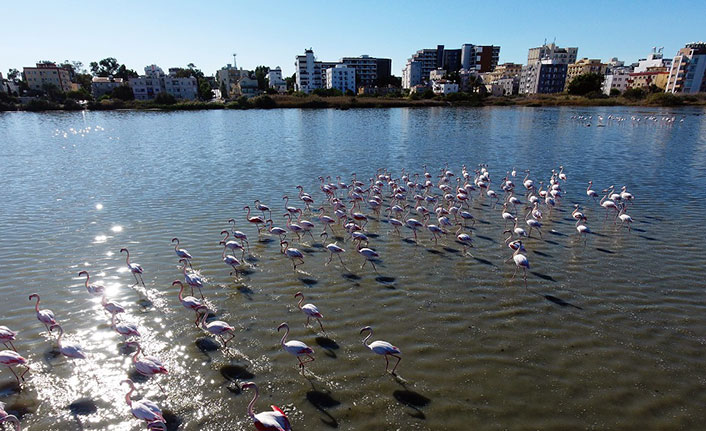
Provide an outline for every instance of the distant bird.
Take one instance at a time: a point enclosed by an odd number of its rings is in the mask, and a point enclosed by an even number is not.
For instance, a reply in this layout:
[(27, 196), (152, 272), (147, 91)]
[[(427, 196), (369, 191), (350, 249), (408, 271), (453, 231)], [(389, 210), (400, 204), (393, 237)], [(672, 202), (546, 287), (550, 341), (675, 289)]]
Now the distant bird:
[(258, 231), (258, 235), (260, 234), (261, 230), (261, 229), (260, 225), (264, 225), (265, 221), (264, 217), (260, 216), (250, 216), (251, 211), (249, 206), (247, 206), (243, 207), (244, 211), (246, 208), (247, 212), (247, 213), (246, 217), (248, 221), (249, 222), (256, 225)]
[[(456, 238), (458, 242), (462, 244), (463, 248), (463, 253), (466, 254), (467, 252), (467, 248), (469, 247), (473, 247), (471, 234), (463, 233), (459, 232), (463, 229), (463, 225), (459, 224), (459, 229), (458, 229)], [(474, 256), (473, 255), (469, 253), (472, 257)]]
[(10, 348), (15, 351), (18, 351), (13, 344), (12, 341), (16, 339), (17, 332), (12, 330), (5, 326), (0, 326), (0, 341), (4, 344), (6, 348)]
[(112, 326), (115, 331), (119, 334), (126, 338), (129, 338), (133, 336), (140, 337), (140, 334), (137, 325), (130, 323), (121, 322), (116, 320), (117, 313), (112, 315)]
[(105, 311), (112, 315), (114, 314), (121, 313), (125, 312), (125, 311), (124, 307), (120, 304), (115, 302), (108, 302), (106, 297), (107, 296), (103, 295), (101, 300), (101, 304), (103, 307)]
[[(151, 429), (155, 429), (154, 426), (150, 427), (150, 424), (160, 423), (164, 424), (166, 423), (161, 410), (155, 403), (146, 398), (136, 401), (131, 400), (131, 395), (135, 388), (133, 382), (130, 380), (124, 380), (120, 383), (127, 383), (130, 387), (130, 391), (125, 396), (125, 401), (130, 408), (133, 416), (138, 419), (146, 421), (148, 426)], [(166, 424), (163, 428), (166, 429)]]
[(228, 248), (225, 242), (221, 240), (220, 244), (225, 245), (222, 254), (222, 259), (225, 264), (230, 266), (234, 271), (229, 274), (235, 273), (236, 278), (238, 278), (238, 270), (237, 266), (242, 265), (242, 262), (232, 255), (227, 255), (226, 252)]
[(101, 285), (93, 284), (89, 284), (90, 277), (88, 271), (82, 271), (78, 273), (79, 277), (85, 275), (86, 277), (85, 284), (86, 290), (87, 288), (88, 293), (94, 296), (102, 296), (105, 291), (105, 287)]
[(30, 302), (34, 298), (36, 298), (35, 311), (36, 309), (36, 316), (39, 321), (44, 324), (48, 332), (51, 333), (50, 326), (56, 324), (55, 317), (53, 311), (48, 309), (40, 310), (39, 307), (40, 299), (39, 295), (35, 293), (30, 295), (29, 298)]
[[(216, 335), (223, 343), (224, 347), (228, 345), (226, 344), (235, 337), (235, 329), (227, 323), (223, 321), (213, 321), (206, 323), (206, 320), (210, 312), (205, 306), (201, 306), (199, 310), (203, 310), (203, 317), (201, 321), (201, 327), (210, 333)], [(229, 334), (232, 336), (226, 340), (223, 336), (225, 334)]]
[(526, 270), (530, 268), (529, 262), (527, 258), (524, 254), (521, 254), (524, 248), (521, 241), (518, 242), (518, 247), (515, 251), (512, 256), (512, 260), (513, 260), (516, 266), (512, 279), (515, 277), (518, 269), (521, 268), (523, 269), (523, 274), (525, 283), (525, 287), (527, 287)]
[(370, 262), (376, 273), (378, 271), (377, 270), (373, 260), (379, 257), (379, 254), (373, 250), (369, 248), (365, 247), (366, 248), (361, 248), (357, 251), (365, 258), (365, 260), (361, 266), (361, 270), (366, 264), (366, 263)]
[[(330, 254), (329, 259), (326, 264), (326, 265), (330, 264), (333, 258), (334, 254), (338, 257), (344, 269), (348, 270), (343, 261), (341, 255), (343, 253), (345, 253), (345, 249), (339, 246), (335, 243), (330, 243), (326, 245), (326, 247)], [(328, 236), (325, 231), (322, 235)]]
[(85, 359), (86, 357), (80, 344), (76, 343), (62, 343), (62, 339), (64, 332), (62, 326), (55, 324), (50, 327), (50, 331), (53, 331), (54, 328), (58, 328), (59, 332), (59, 336), (57, 342), (60, 353), (67, 357), (71, 358), (80, 359)]
[[(122, 248), (119, 252), (127, 252), (126, 263), (128, 268), (134, 276), (136, 281), (136, 285), (141, 283), (145, 287), (143, 279), (142, 280), (143, 268), (139, 264), (135, 263), (130, 263), (130, 256), (129, 252), (127, 248)], [(137, 280), (139, 275), (139, 281)]]
[(373, 352), (379, 355), (384, 355), (386, 362), (386, 372), (388, 372), (389, 364), (389, 356), (396, 358), (397, 362), (390, 373), (394, 375), (395, 371), (401, 360), (401, 353), (400, 349), (385, 341), (374, 341), (368, 344), (367, 341), (372, 336), (373, 330), (369, 325), (360, 329), (360, 335), (367, 331), (370, 333), (362, 340), (363, 345), (370, 349)]
[[(295, 356), (298, 359), (300, 368), (303, 374), (306, 363), (312, 362), (316, 359), (312, 355), (314, 354), (314, 350), (301, 341), (295, 340), (285, 341), (289, 333), (289, 327), (287, 323), (282, 323), (277, 327), (278, 332), (284, 327), (286, 331), (281, 340), (281, 347), (288, 353)], [(305, 356), (309, 359), (303, 362), (301, 356)]]
[(196, 315), (195, 325), (198, 326), (199, 317), (199, 309), (204, 306), (196, 297), (190, 296), (183, 297), (184, 284), (179, 280), (175, 280), (172, 284), (172, 286), (179, 284), (180, 288), (178, 297), (181, 303), (186, 309), (194, 311)]
[(576, 229), (580, 237), (582, 234), (584, 237), (584, 246), (587, 240), (587, 234), (591, 233), (590, 229), (585, 225), (583, 224), (579, 224), (583, 222), (583, 219), (578, 219), (576, 223)]
[(286, 256), (292, 260), (293, 267), (296, 272), (297, 260), (301, 262), (298, 264), (304, 264), (303, 254), (299, 250), (295, 248), (290, 248), (288, 241), (281, 241), (280, 244), (285, 246), (281, 252)]
[(240, 240), (244, 243), (245, 243), (249, 253), (249, 243), (247, 237), (247, 235), (241, 231), (235, 229), (235, 219), (229, 219), (228, 222), (233, 224), (232, 225), (231, 232), (234, 238), (236, 238)]
[(319, 311), (317, 307), (313, 304), (308, 304), (302, 305), (303, 300), (304, 302), (304, 297), (301, 291), (294, 295), (295, 298), (300, 297), (300, 299), (297, 305), (302, 312), (307, 315), (307, 320), (305, 325), (309, 326), (310, 319), (313, 318), (318, 322), (323, 332), (325, 332), (320, 319), (324, 317)]
[(255, 207), (256, 209), (261, 211), (264, 219), (266, 210), (269, 214), (269, 217), (267, 218), (271, 218), (271, 210), (268, 206), (261, 203), (259, 199), (254, 200)]
[(175, 237), (176, 238), (172, 238), (171, 242), (176, 243), (174, 247), (175, 252), (177, 256), (181, 259), (185, 259), (189, 264), (189, 266), (193, 268), (191, 264), (192, 255), (189, 254), (187, 250), (182, 248), (182, 249), (178, 248), (180, 243), (179, 239)]
[[(4, 350), (0, 352), (0, 365), (7, 366), (16, 378), (19, 385), (21, 378), (24, 382), (24, 375), (29, 371), (29, 367), (27, 364), (27, 360), (16, 352), (12, 350)], [(27, 368), (22, 374), (18, 376), (16, 372), (11, 368), (14, 366), (18, 366), (19, 364)]]
[[(161, 374), (168, 374), (168, 371), (164, 365), (159, 359), (152, 356), (144, 356), (140, 359), (137, 358), (141, 352), (141, 345), (137, 342), (128, 342), (127, 346), (135, 346), (137, 349), (132, 358), (133, 363), (137, 372), (143, 376), (150, 377)], [(156, 383), (164, 393), (164, 390), (158, 382)]]
[(259, 396), (258, 389), (255, 383), (251, 382), (247, 382), (240, 387), (244, 390), (250, 388), (254, 388), (255, 394), (248, 406), (248, 414), (254, 422), (255, 426), (258, 431), (291, 431), (291, 426), (285, 413), (275, 405), (271, 405), (273, 412), (263, 412), (255, 414), (253, 410), (254, 405)]
[(10, 423), (14, 425), (15, 431), (21, 431), (21, 428), (19, 420), (16, 416), (7, 413), (4, 409), (5, 406), (4, 403), (0, 402), (0, 424), (5, 422)]
[(623, 205), (617, 217), (621, 220), (621, 224), (617, 227), (619, 228), (623, 226), (624, 224), (627, 225), (629, 231), (631, 231), (631, 225), (633, 221), (632, 217), (625, 212), (626, 210), (625, 206)]
[(587, 196), (590, 198), (596, 199), (598, 195), (596, 191), (591, 188), (593, 183), (594, 182), (590, 181), (588, 183), (588, 187), (586, 191)]
[(226, 236), (219, 243), (220, 245), (224, 245), (224, 247), (229, 249), (235, 252), (235, 250), (241, 250), (241, 259), (244, 260), (245, 248), (238, 242), (233, 240), (229, 240), (230, 234), (227, 230), (224, 230), (219, 233)]
[(204, 296), (202, 292), (203, 283), (203, 279), (197, 274), (193, 272), (188, 273), (186, 267), (186, 260), (180, 258), (179, 262), (184, 264), (183, 268), (182, 268), (185, 281), (193, 290), (193, 287), (197, 287), (201, 296), (204, 300)]

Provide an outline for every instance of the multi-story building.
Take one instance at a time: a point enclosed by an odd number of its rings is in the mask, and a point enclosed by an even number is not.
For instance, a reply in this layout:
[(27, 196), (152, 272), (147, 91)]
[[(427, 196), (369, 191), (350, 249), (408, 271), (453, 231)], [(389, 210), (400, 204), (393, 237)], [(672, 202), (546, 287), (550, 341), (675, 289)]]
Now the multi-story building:
[(186, 77), (177, 77), (176, 73), (178, 69), (170, 69), (169, 74), (163, 78), (165, 91), (177, 99), (190, 100), (195, 100), (198, 96), (198, 82), (196, 78), (192, 76)]
[(538, 62), (534, 62), (523, 67), (523, 69), (518, 90), (520, 94), (538, 94), (559, 93), (563, 91), (565, 83), (567, 68), (569, 66), (560, 59), (547, 58)]
[(155, 65), (151, 65), (144, 68), (145, 74), (136, 78), (129, 78), (129, 84), (132, 89), (136, 100), (152, 100), (161, 93), (167, 93), (178, 99), (195, 100), (198, 95), (198, 85), (197, 80), (194, 76), (186, 77), (177, 77), (176, 72), (180, 69), (176, 68), (170, 69), (169, 75), (166, 75), (161, 68)]
[(244, 97), (248, 98), (258, 96), (260, 92), (257, 79), (252, 78), (251, 77), (243, 75), (233, 87), (233, 93), (234, 97)]
[(295, 91), (303, 92), (307, 94), (318, 88), (322, 88), (321, 71), (321, 62), (317, 62), (312, 49), (306, 49), (304, 55), (296, 55), (295, 66), (296, 70), (295, 83)]
[(474, 70), (480, 73), (492, 72), (497, 66), (499, 59), (500, 46), (484, 46), (469, 44), (463, 44), (461, 50), (461, 69)]
[(408, 61), (407, 66), (403, 69), (402, 78), (402, 87), (406, 89), (410, 89), (413, 87), (422, 83), (422, 61)]
[(444, 49), (443, 53), (442, 62), (440, 66), (442, 68), (449, 72), (456, 72), (462, 68), (462, 49)]
[(387, 82), (391, 74), (391, 59), (370, 57), (369, 55), (362, 55), (358, 57), (344, 57), (340, 60), (340, 64), (343, 64), (355, 70), (356, 82), (356, 86), (369, 86), (380, 85)]
[(350, 91), (355, 93), (356, 83), (356, 70), (343, 64), (339, 64), (334, 67), (326, 69), (326, 89), (337, 89), (342, 92)]
[(594, 73), (604, 76), (608, 65), (602, 63), (600, 59), (592, 59), (584, 58), (568, 65), (566, 81), (564, 90), (566, 90), (573, 79), (583, 74)]
[(702, 42), (688, 43), (685, 47), (679, 50), (672, 63), (669, 72), (668, 82), (666, 88), (666, 92), (679, 93), (689, 93), (706, 92), (706, 43)]
[(634, 73), (646, 72), (648, 68), (652, 68), (656, 67), (661, 68), (665, 68), (669, 69), (671, 66), (672, 60), (663, 58), (663, 48), (656, 48), (654, 46), (652, 51), (647, 58), (638, 60), (638, 61), (634, 68)]
[(321, 71), (321, 84), (320, 88), (328, 88), (326, 79), (327, 77), (326, 70), (330, 69), (335, 67), (341, 63), (333, 61), (318, 61), (316, 62), (319, 67)]
[(432, 89), (435, 94), (445, 95), (452, 93), (457, 93), (459, 89), (458, 84), (444, 79), (439, 80), (432, 81)]
[(575, 63), (577, 58), (578, 49), (577, 47), (569, 48), (559, 48), (555, 43), (547, 44), (546, 43), (540, 47), (530, 48), (528, 53), (527, 64), (535, 64), (546, 59), (550, 59), (554, 62), (553, 64), (567, 64)]
[(121, 78), (115, 78), (111, 76), (107, 77), (92, 77), (91, 92), (94, 98), (97, 99), (106, 94), (110, 94), (116, 88), (124, 84), (124, 80)]
[(442, 66), (444, 45), (440, 45), (435, 49), (423, 49), (418, 51), (408, 60), (407, 65), (403, 71), (403, 88), (410, 88), (415, 85), (428, 81), (430, 72)]
[(522, 72), (523, 64), (505, 63), (495, 67), (495, 69), (491, 72), (481, 73), (480, 75), (482, 79), (485, 84), (492, 84), (500, 79), (507, 78), (517, 78), (518, 82)]
[(249, 76), (249, 71), (239, 69), (234, 65), (228, 64), (216, 72), (216, 83), (219, 89), (225, 89), (228, 94), (221, 94), (222, 98), (234, 97), (233, 89), (235, 88), (239, 80), (244, 76)]
[(629, 73), (627, 88), (639, 88), (647, 90), (653, 85), (660, 89), (664, 90), (666, 88), (669, 77), (669, 73), (668, 68), (656, 66), (648, 67), (646, 71)]
[(629, 76), (632, 71), (629, 67), (611, 67), (610, 73), (606, 74), (602, 86), (602, 92), (607, 95), (609, 95), (613, 89), (617, 89), (620, 93), (624, 92), (627, 88)]
[(268, 80), (269, 89), (270, 87), (280, 93), (283, 93), (287, 91), (286, 81), (282, 77), (282, 73), (279, 66), (273, 69), (272, 69), (267, 73), (266, 77)]
[(45, 85), (53, 85), (65, 93), (74, 89), (70, 78), (71, 74), (69, 69), (57, 66), (54, 62), (41, 62), (36, 64), (36, 67), (24, 67), (23, 71), (24, 77), (30, 89), (35, 90), (42, 91)]

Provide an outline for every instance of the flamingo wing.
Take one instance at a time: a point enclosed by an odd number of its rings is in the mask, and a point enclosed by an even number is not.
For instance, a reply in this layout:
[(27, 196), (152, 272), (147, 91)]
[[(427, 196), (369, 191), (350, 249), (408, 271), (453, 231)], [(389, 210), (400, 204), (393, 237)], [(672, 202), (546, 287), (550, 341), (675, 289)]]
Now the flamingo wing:
[(255, 424), (257, 429), (261, 431), (291, 431), (291, 426), (285, 414), (280, 409), (273, 405), (273, 412), (263, 412), (255, 415)]
[(401, 353), (400, 349), (385, 341), (378, 340), (373, 342), (369, 344), (369, 348), (374, 352), (381, 355), (389, 354), (394, 353), (392, 354), (397, 354)]
[(301, 355), (314, 353), (313, 349), (308, 346), (304, 343), (300, 341), (296, 340), (291, 340), (284, 344), (285, 349), (290, 353), (296, 355)]
[(323, 317), (316, 306), (312, 304), (307, 304), (302, 306), (302, 309), (307, 315), (319, 318)]

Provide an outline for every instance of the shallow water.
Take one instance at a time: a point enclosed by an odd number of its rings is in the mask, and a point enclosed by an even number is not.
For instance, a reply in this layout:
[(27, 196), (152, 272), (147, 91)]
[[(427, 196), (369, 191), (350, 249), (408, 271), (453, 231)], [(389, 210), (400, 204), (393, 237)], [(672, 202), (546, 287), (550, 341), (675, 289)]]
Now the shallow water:
[[(239, 384), (250, 379), (260, 386), (259, 412), (274, 403), (286, 411), (295, 429), (381, 430), (386, 429), (700, 429), (706, 417), (706, 372), (703, 361), (706, 326), (703, 269), (706, 262), (701, 228), (706, 199), (706, 115), (698, 109), (592, 108), (409, 109), (164, 112), (0, 113), (0, 158), (2, 169), (0, 236), (0, 323), (20, 332), (15, 344), (33, 368), (20, 391), (8, 369), (0, 368), (0, 399), (28, 430), (140, 430), (145, 425), (130, 416), (119, 381), (133, 376), (139, 395), (147, 395), (164, 409), (171, 430), (214, 430), (253, 429), (245, 410), (252, 394), (240, 392)], [(518, 190), (527, 168), (536, 182), (547, 179), (562, 164), (569, 179), (562, 187), (566, 195), (550, 219), (545, 212), (542, 240), (534, 236), (525, 242), (531, 266), (525, 287), (520, 273), (513, 281), (514, 264), (504, 262), (511, 254), (503, 243), (501, 209), (484, 196), (474, 198), (473, 257), (463, 255), (452, 234), (435, 245), (426, 230), (415, 245), (407, 228), (400, 239), (385, 219), (369, 221), (370, 246), (380, 253), (377, 273), (363, 261), (348, 238), (339, 241), (349, 273), (335, 260), (326, 267), (328, 255), (317, 235), (292, 244), (304, 253), (305, 262), (296, 273), (271, 236), (261, 236), (246, 221), (243, 206), (259, 199), (272, 207), (276, 225), (285, 226), (283, 194), (291, 196), (290, 205), (304, 207), (296, 197), (299, 183), (321, 203), (318, 175), (367, 180), (384, 167), (398, 179), (402, 169), (422, 174), (424, 164), (434, 176), (447, 164), (455, 174), (487, 162), (496, 192), (506, 172), (516, 168)], [(216, 315), (237, 329), (228, 350), (193, 324), (194, 314), (180, 306), (172, 280), (183, 279), (170, 240), (175, 235), (194, 257), (193, 266), (208, 280), (203, 291)], [(133, 373), (129, 349), (111, 327), (98, 298), (89, 296), (77, 274), (84, 269), (107, 288), (109, 297), (128, 308), (122, 319), (139, 324), (145, 351), (164, 360), (170, 375), (156, 379), (165, 390)], [(635, 221), (630, 232), (604, 220), (604, 211), (584, 193), (590, 179), (597, 190), (625, 184), (636, 197), (628, 211)], [(221, 259), (220, 234), (232, 217), (251, 240), (247, 274), (235, 282)], [(88, 354), (86, 361), (59, 357), (55, 340), (36, 319), (28, 294), (40, 293), (42, 308), (52, 308), (70, 339), (79, 340)], [(373, 339), (389, 340), (403, 351), (397, 378), (384, 373), (384, 360), (361, 346), (360, 327), (373, 326)], [(306, 376), (299, 375), (295, 358), (280, 350), (277, 326), (285, 321), (291, 325), (291, 336), (313, 347), (317, 355)], [(323, 312), (326, 335), (307, 328), (293, 296), (299, 290)], [(585, 244), (577, 237), (570, 211), (574, 202), (581, 203), (594, 233)], [(136, 287), (119, 249), (125, 246), (143, 267), (146, 288)], [(610, 114), (627, 118), (622, 122), (605, 119)], [(661, 118), (675, 115), (674, 124)]]

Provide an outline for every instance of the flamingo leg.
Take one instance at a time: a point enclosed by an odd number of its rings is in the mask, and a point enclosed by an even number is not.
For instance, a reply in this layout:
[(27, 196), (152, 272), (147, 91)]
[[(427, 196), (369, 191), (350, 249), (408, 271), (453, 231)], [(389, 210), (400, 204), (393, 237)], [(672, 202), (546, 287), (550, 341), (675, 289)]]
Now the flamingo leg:
[(385, 371), (388, 372), (389, 364), (388, 354), (384, 354), (386, 355), (384, 356), (386, 361), (386, 367)]
[(305, 326), (305, 327), (309, 327), (310, 320), (310, 316), (307, 315), (307, 320)]
[(132, 286), (137, 286), (139, 283), (137, 276), (137, 274), (133, 272), (134, 273), (132, 273), (136, 281), (136, 283)]
[(19, 376), (16, 373), (12, 368), (13, 367), (8, 366), (8, 367), (15, 377), (16, 377), (18, 385), (20, 382)]
[(392, 354), (389, 355), (398, 359), (397, 360), (397, 361), (391, 372), (391, 374), (396, 375), (395, 372), (396, 369), (400, 362), (402, 358), (399, 356)]
[(323, 332), (325, 333), (326, 332), (325, 329), (324, 329), (320, 319), (316, 318), (318, 319), (316, 319), (320, 326), (322, 331)]
[(330, 256), (328, 261), (327, 261), (325, 265), (331, 264), (329, 263), (332, 261), (333, 257), (333, 253), (331, 252), (330, 251)]
[(200, 296), (203, 298), (201, 299), (205, 299), (205, 298), (202, 292), (201, 286), (197, 286), (200, 293)]
[(515, 277), (517, 272), (518, 267), (516, 267), (512, 277), (511, 280), (511, 281), (514, 280)]
[(139, 274), (140, 281), (143, 287), (146, 287), (143, 279), (142, 274)]
[(527, 281), (526, 268), (523, 267), (523, 276), (525, 284), (525, 288), (527, 289)]
[(198, 313), (199, 312), (194, 313), (196, 314), (195, 326), (198, 327), (199, 325), (198, 323), (200, 319), (198, 318), (200, 317)]
[(542, 234), (541, 229), (537, 228), (538, 233), (539, 231), (540, 237), (541, 238), (542, 238)]
[(375, 272), (378, 273), (377, 269), (373, 261), (371, 260), (370, 262)]
[(190, 259), (187, 259), (187, 262), (192, 270), (193, 270), (193, 267)]
[(345, 265), (343, 261), (341, 256), (339, 254), (338, 256), (340, 261), (344, 269), (346, 269), (348, 272), (348, 269)]

